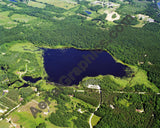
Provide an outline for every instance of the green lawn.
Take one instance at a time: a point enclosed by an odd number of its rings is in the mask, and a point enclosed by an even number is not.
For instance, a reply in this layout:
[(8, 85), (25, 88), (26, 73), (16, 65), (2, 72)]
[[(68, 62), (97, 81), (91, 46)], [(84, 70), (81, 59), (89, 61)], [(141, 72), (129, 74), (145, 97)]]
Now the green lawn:
[(1, 120), (3, 121), (0, 121), (0, 128), (9, 128), (10, 124), (5, 120)]
[(92, 118), (91, 122), (92, 126), (95, 126), (101, 118), (101, 117), (94, 115)]
[(8, 16), (10, 12), (11, 11), (3, 11), (5, 12), (0, 12), (0, 25), (2, 25), (6, 28), (10, 29), (14, 27), (16, 27), (16, 26), (18, 23), (11, 20)]
[(23, 22), (28, 23), (28, 22), (36, 19), (36, 17), (25, 15), (17, 14), (15, 14), (11, 16), (11, 19), (14, 20), (21, 22)]
[(28, 3), (29, 6), (41, 8), (45, 8), (47, 6), (44, 4), (38, 2), (30, 1)]

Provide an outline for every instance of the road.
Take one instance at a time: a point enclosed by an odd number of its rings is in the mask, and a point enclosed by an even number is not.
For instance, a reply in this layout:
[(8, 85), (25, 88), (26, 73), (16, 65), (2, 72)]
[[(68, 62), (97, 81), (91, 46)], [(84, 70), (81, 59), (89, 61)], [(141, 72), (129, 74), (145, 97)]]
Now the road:
[[(91, 122), (92, 119), (94, 115), (94, 113), (92, 113), (90, 117), (89, 122), (90, 128), (93, 128)], [(100, 102), (99, 105), (96, 107), (95, 112), (97, 111), (100, 106)]]

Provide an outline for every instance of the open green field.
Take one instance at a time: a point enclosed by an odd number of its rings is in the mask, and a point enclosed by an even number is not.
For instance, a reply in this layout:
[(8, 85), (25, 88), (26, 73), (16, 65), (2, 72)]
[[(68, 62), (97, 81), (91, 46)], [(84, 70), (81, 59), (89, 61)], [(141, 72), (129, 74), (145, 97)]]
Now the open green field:
[(28, 22), (36, 19), (36, 17), (25, 15), (15, 14), (11, 16), (11, 19), (16, 21), (28, 23)]
[(44, 0), (46, 1), (42, 0), (36, 0), (39, 2), (47, 3), (53, 5), (54, 5), (61, 8), (68, 9), (75, 7), (76, 7), (77, 3), (72, 1), (60, 0), (53, 0), (55, 1), (51, 0)]
[(28, 3), (29, 6), (41, 8), (45, 8), (47, 6), (44, 4), (38, 2), (30, 1)]
[(1, 27), (2, 25), (6, 28), (10, 29), (14, 27), (16, 27), (17, 23), (11, 20), (8, 16), (10, 12), (11, 11), (3, 11), (5, 12), (0, 12), (0, 23)]
[(9, 128), (10, 125), (9, 122), (5, 121), (7, 120), (3, 120), (1, 121), (0, 122), (0, 127), (3, 128)]
[(101, 117), (94, 115), (92, 118), (91, 122), (92, 126), (93, 126), (97, 125), (98, 121), (102, 118)]

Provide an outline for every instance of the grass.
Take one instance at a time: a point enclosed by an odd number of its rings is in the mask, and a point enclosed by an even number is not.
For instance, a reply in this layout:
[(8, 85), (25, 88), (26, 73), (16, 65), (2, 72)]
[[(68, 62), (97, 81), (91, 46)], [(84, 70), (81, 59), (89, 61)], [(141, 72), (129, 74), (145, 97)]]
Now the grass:
[(120, 102), (118, 103), (124, 106), (127, 107), (131, 106), (129, 105), (133, 103), (129, 103), (126, 99), (121, 99), (117, 102)]
[[(143, 84), (147, 87), (151, 89), (151, 90), (155, 92), (159, 92), (159, 89), (152, 83), (148, 80), (147, 74), (144, 70), (140, 69), (138, 70), (138, 67), (137, 70), (138, 71), (133, 78), (131, 81), (131, 78), (124, 78), (122, 79), (117, 77), (111, 76), (110, 76), (112, 80), (118, 84), (123, 88), (125, 88), (127, 86), (131, 87), (137, 85), (137, 84), (139, 85), (143, 85)], [(135, 66), (134, 68), (136, 68)], [(130, 80), (130, 84), (129, 82)]]
[[(50, 113), (48, 115), (44, 115), (43, 111), (44, 112), (47, 112), (48, 110), (48, 108), (44, 109), (40, 109), (38, 106), (38, 104), (40, 101), (44, 101), (41, 98), (42, 97), (37, 97), (37, 98), (31, 101), (24, 105), (23, 105), (14, 112), (10, 114), (8, 118), (12, 118), (10, 119), (12, 120), (14, 124), (15, 123), (19, 124), (26, 128), (34, 128), (38, 125), (43, 122), (45, 122), (47, 126), (47, 128), (61, 128), (59, 127), (58, 127), (52, 124), (48, 121), (45, 121), (45, 117), (47, 117), (52, 113), (50, 112), (54, 112), (58, 109), (55, 106), (57, 105), (55, 100), (51, 101), (51, 104), (49, 106)], [(42, 111), (41, 113), (37, 113), (37, 114), (36, 118), (34, 118), (30, 110), (30, 107), (34, 107)], [(40, 98), (39, 100), (36, 99)], [(41, 114), (41, 118), (40, 116)]]
[(46, 124), (46, 128), (63, 128), (58, 126), (57, 126), (51, 123), (49, 122), (51, 121), (45, 121)]
[(26, 112), (15, 112), (11, 114), (11, 119), (15, 121), (14, 123), (16, 123), (20, 124), (24, 127), (29, 128), (34, 128), (41, 123), (45, 122), (44, 121), (43, 119), (38, 116), (36, 117), (38, 118), (34, 118), (30, 113)]
[(1, 120), (3, 121), (0, 121), (0, 128), (9, 128), (10, 124), (5, 120)]
[[(138, 85), (142, 86), (140, 85), (143, 85), (149, 88), (154, 92), (158, 93), (159, 91), (159, 89), (155, 86), (157, 85), (155, 85), (149, 81), (147, 76), (147, 72), (141, 69), (137, 69), (139, 68), (136, 66), (129, 65), (124, 63), (119, 60), (116, 59), (117, 64), (118, 63), (122, 63), (122, 64), (127, 66), (131, 68), (131, 69), (134, 73), (133, 74), (135, 75), (131, 81), (131, 77), (125, 77), (123, 78), (115, 77), (112, 75), (108, 75), (112, 80), (113, 81), (119, 85), (121, 89), (122, 89), (128, 86), (131, 87), (132, 87), (138, 84)], [(104, 76), (100, 75), (96, 77), (93, 78), (95, 78), (102, 79), (103, 77)], [(84, 81), (91, 78), (92, 77), (86, 77), (81, 81)], [(115, 57), (114, 58), (115, 60)]]
[(77, 6), (76, 3), (77, 2), (73, 3), (75, 2), (71, 2), (63, 0), (59, 1), (61, 0), (45, 0), (46, 1), (44, 2), (44, 0), (36, 0), (39, 2), (41, 2), (50, 4), (61, 8), (68, 9), (72, 8), (76, 6)]
[(128, 5), (125, 5), (121, 6), (121, 7), (117, 9), (117, 11), (119, 14), (128, 15), (126, 14), (130, 15), (135, 14), (137, 12), (142, 11), (146, 9), (145, 6), (141, 5), (143, 6)]
[(28, 6), (36, 7), (41, 8), (45, 8), (46, 6), (46, 5), (38, 2), (30, 1), (28, 2)]
[(74, 108), (76, 108), (76, 104), (79, 103), (90, 108), (96, 108), (94, 106), (79, 99), (74, 97), (72, 97), (71, 100), (74, 104)]
[(28, 22), (36, 19), (36, 17), (25, 15), (17, 14), (15, 14), (11, 16), (11, 19), (14, 20), (21, 22), (23, 22), (28, 23)]
[[(22, 77), (25, 75), (31, 76), (34, 78), (38, 77), (38, 76), (43, 78), (47, 75), (43, 66), (43, 63), (42, 50), (38, 50), (38, 48), (36, 47), (31, 43), (24, 41), (23, 42), (19, 41), (14, 41), (16, 42), (9, 42), (11, 43), (1, 45), (0, 51), (2, 51), (2, 53), (0, 53), (0, 60), (4, 63), (5, 63), (12, 66), (11, 67), (8, 71), (13, 73), (20, 78), (21, 77), (20, 73), (21, 71)], [(4, 82), (7, 78), (5, 74), (1, 71), (0, 77), (1, 75), (0, 80)], [(19, 83), (15, 83), (14, 85), (15, 87), (19, 87), (20, 85)], [(4, 50), (7, 49), (8, 49), (8, 51)]]
[(117, 17), (115, 13), (114, 15), (113, 13), (112, 18), (116, 18)]
[(18, 23), (11, 20), (8, 16), (10, 12), (11, 11), (3, 11), (5, 12), (0, 12), (0, 25), (2, 25), (6, 28), (10, 29), (17, 26)]
[(92, 126), (94, 126), (98, 123), (101, 118), (101, 117), (94, 115), (92, 118), (91, 122)]
[(6, 3), (2, 1), (0, 1), (0, 4), (5, 5), (6, 5)]
[(20, 41), (18, 42), (12, 42), (12, 45), (11, 45), (9, 50), (12, 51), (23, 52), (27, 52), (32, 53), (39, 52), (35, 50), (38, 50), (38, 48), (34, 46), (35, 45), (29, 42), (23, 42), (25, 41), (21, 42)]

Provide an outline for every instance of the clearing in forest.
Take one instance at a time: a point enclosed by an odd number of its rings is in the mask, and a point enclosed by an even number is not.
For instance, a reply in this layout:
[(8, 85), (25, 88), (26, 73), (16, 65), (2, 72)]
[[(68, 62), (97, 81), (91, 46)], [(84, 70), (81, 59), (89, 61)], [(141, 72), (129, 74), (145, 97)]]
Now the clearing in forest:
[[(112, 11), (114, 12), (111, 11), (111, 12), (107, 10), (105, 11), (106, 15), (107, 13), (106, 20), (111, 21), (119, 20), (120, 19), (120, 15), (116, 12)], [(113, 17), (115, 14), (115, 18)]]

